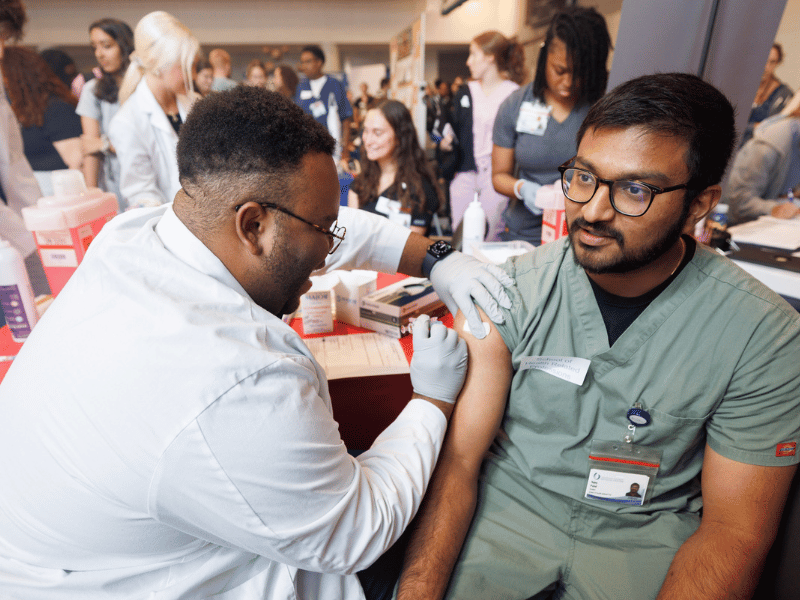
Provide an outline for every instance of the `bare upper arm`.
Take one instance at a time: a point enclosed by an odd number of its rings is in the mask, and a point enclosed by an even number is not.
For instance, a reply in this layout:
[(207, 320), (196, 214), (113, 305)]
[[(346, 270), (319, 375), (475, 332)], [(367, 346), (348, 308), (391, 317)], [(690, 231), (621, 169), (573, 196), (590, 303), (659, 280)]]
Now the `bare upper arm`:
[(468, 471), (477, 472), (485, 454), (499, 430), (505, 410), (513, 372), (510, 352), (496, 328), (480, 308), (478, 309), (483, 321), (491, 324), (491, 330), (485, 338), (479, 340), (462, 329), (466, 320), (461, 312), (456, 315), (454, 328), (467, 343), (469, 356), (467, 377), (451, 418), (446, 445), (446, 449), (451, 458), (458, 460)]
[(796, 466), (760, 466), (741, 463), (722, 456), (706, 445), (702, 474), (703, 516), (703, 525), (718, 524), (736, 531), (745, 536), (764, 541), (768, 547), (773, 541)]

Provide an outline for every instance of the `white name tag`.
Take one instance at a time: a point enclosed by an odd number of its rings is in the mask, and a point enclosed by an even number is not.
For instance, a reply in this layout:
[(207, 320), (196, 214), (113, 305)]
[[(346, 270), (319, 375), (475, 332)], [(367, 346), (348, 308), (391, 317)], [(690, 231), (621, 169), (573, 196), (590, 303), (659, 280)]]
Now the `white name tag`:
[(328, 113), (324, 103), (320, 100), (318, 100), (313, 103), (309, 107), (314, 118), (318, 118)]
[(542, 136), (545, 133), (547, 126), (551, 108), (538, 101), (534, 102), (527, 101), (522, 103), (516, 125), (516, 132)]
[(535, 369), (540, 370), (579, 386), (583, 384), (587, 372), (591, 363), (588, 359), (573, 357), (540, 356), (522, 358), (520, 366), (520, 370)]
[(378, 212), (388, 216), (392, 213), (398, 213), (400, 210), (400, 202), (396, 200), (391, 200), (384, 196), (380, 196), (377, 200), (375, 210)]
[(397, 212), (393, 212), (388, 215), (390, 221), (400, 225), (407, 228), (411, 226), (411, 214), (407, 213)]
[(460, 101), (461, 106), (465, 108), (469, 108), (470, 106), (469, 96), (463, 95)]
[(313, 94), (311, 90), (301, 90), (300, 95), (300, 99), (303, 100), (307, 100), (312, 98)]

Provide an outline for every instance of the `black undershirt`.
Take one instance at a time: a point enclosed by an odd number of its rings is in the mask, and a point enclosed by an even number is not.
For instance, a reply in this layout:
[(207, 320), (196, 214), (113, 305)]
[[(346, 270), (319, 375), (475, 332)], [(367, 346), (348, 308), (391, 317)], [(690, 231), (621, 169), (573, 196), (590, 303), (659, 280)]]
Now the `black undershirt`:
[(177, 134), (179, 134), (179, 131), (182, 124), (182, 120), (179, 113), (173, 114), (168, 114), (167, 112), (167, 117), (171, 125)]
[(683, 236), (686, 248), (682, 261), (673, 274), (664, 282), (652, 290), (640, 296), (631, 298), (614, 295), (602, 289), (590, 278), (589, 279), (607, 331), (610, 347), (614, 343), (658, 295), (663, 292), (693, 258), (696, 248), (696, 241), (689, 236)]

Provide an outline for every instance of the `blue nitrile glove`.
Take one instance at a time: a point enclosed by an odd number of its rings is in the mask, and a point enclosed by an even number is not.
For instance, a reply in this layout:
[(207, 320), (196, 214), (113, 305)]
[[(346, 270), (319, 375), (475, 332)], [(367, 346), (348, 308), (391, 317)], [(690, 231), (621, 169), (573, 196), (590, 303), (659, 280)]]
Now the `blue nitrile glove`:
[(436, 292), (453, 315), (460, 309), (464, 315), (474, 336), (481, 340), (486, 335), (480, 316), (473, 303), (477, 302), (489, 318), (496, 323), (504, 323), (504, 318), (499, 306), (507, 309), (511, 308), (511, 302), (503, 286), (514, 286), (514, 280), (495, 264), (483, 263), (474, 257), (455, 251), (448, 256), (434, 264), (429, 278)]
[(538, 183), (526, 180), (523, 180), (519, 190), (519, 195), (522, 196), (522, 200), (525, 206), (535, 215), (542, 214), (542, 209), (536, 206), (536, 199), (538, 191), (542, 186)]
[(440, 322), (431, 322), (429, 315), (422, 315), (413, 323), (413, 345), (414, 349), (410, 370), (413, 391), (417, 394), (452, 404), (454, 404), (464, 382), (467, 369), (467, 343), (453, 330), (446, 327)]

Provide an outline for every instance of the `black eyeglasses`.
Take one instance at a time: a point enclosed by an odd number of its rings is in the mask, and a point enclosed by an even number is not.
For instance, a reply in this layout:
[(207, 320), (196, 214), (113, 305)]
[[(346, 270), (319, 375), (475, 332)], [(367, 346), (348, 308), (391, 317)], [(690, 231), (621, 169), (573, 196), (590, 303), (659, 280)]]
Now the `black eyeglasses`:
[(565, 196), (571, 201), (582, 204), (588, 203), (592, 199), (601, 183), (608, 186), (610, 202), (615, 211), (626, 216), (636, 217), (644, 215), (650, 207), (655, 195), (688, 188), (689, 183), (663, 188), (643, 182), (630, 180), (611, 180), (603, 179), (584, 169), (569, 166), (577, 157), (573, 157), (557, 168), (561, 175), (562, 188)]
[[(334, 222), (329, 231), (313, 222), (307, 220), (276, 204), (268, 202), (258, 202), (258, 204), (264, 207), (276, 210), (307, 224), (328, 237), (330, 248), (328, 253), (333, 254), (338, 248), (341, 243), (344, 239), (346, 234), (346, 228), (338, 225), (338, 221)], [(244, 205), (242, 204), (233, 207), (237, 211)]]

